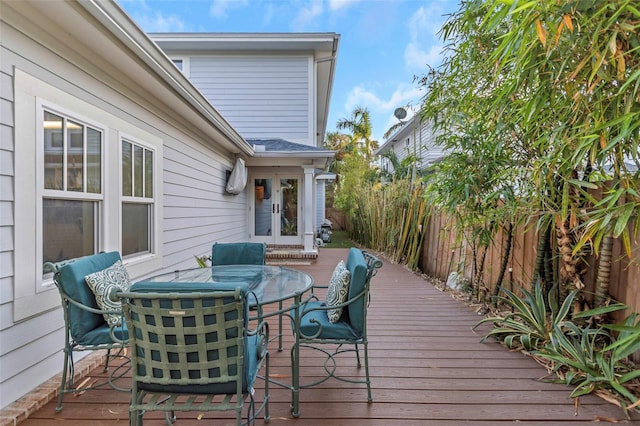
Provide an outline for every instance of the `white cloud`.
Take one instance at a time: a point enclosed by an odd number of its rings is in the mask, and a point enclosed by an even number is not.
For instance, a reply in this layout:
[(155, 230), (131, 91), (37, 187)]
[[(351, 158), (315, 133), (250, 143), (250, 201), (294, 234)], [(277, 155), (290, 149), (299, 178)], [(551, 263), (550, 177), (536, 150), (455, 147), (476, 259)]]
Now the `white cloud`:
[(411, 86), (406, 84), (398, 84), (398, 85), (388, 99), (382, 99), (375, 93), (366, 89), (360, 85), (355, 87), (348, 93), (344, 108), (349, 113), (357, 106), (367, 106), (371, 112), (391, 112), (400, 106), (413, 105), (419, 102), (424, 93), (420, 88)]
[(309, 31), (309, 28), (314, 26), (314, 19), (323, 14), (323, 2), (319, 1), (313, 1), (309, 3), (309, 7), (304, 7), (300, 9), (297, 15), (293, 20), (291, 24), (294, 31)]
[(410, 42), (405, 49), (404, 55), (405, 63), (410, 69), (417, 68), (424, 69), (426, 65), (436, 66), (440, 62), (442, 55), (442, 45), (434, 45), (430, 47), (428, 51), (422, 50), (419, 45)]
[(361, 0), (330, 0), (328, 1), (329, 9), (333, 11), (345, 8), (350, 6), (360, 1)]
[(154, 13), (156, 14), (146, 15), (136, 15), (134, 18), (135, 20), (145, 32), (183, 32), (187, 29), (183, 20), (174, 15), (166, 16), (159, 12)]
[(427, 12), (426, 7), (421, 7), (413, 14), (408, 23), (410, 40), (405, 49), (404, 56), (406, 66), (410, 69), (423, 69), (427, 65), (436, 66), (440, 62), (442, 53), (442, 45), (438, 42), (437, 33), (441, 27), (444, 21), (442, 14), (437, 12), (441, 9), (433, 3)]
[(210, 16), (217, 18), (227, 18), (227, 10), (240, 8), (248, 5), (249, 4), (248, 0), (213, 0), (213, 1), (209, 9)]
[(414, 113), (412, 108), (417, 108), (424, 93), (424, 91), (419, 88), (402, 83), (397, 85), (393, 92), (385, 99), (373, 91), (369, 90), (362, 86), (355, 86), (348, 94), (344, 106), (344, 114), (339, 118), (349, 118), (355, 107), (360, 106), (366, 107), (370, 113), (372, 128), (372, 138), (382, 143), (383, 139), (382, 136), (390, 127), (399, 121), (393, 115), (393, 111), (399, 107), (406, 107), (408, 114), (407, 119), (411, 117)]

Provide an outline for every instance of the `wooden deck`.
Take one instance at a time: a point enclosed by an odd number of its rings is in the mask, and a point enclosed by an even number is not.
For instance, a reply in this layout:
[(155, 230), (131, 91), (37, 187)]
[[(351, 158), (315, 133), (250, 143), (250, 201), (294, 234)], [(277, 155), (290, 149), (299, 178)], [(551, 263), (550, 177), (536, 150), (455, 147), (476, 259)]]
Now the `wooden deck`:
[[(496, 425), (516, 422), (523, 425), (549, 424), (576, 425), (594, 421), (628, 423), (640, 422), (640, 415), (635, 414), (632, 421), (626, 419), (621, 409), (595, 396), (581, 397), (577, 408), (569, 397), (571, 389), (563, 385), (543, 382), (547, 371), (533, 360), (519, 353), (511, 352), (496, 343), (480, 343), (481, 334), (471, 330), (480, 317), (464, 304), (403, 267), (386, 262), (372, 282), (372, 299), (369, 312), (370, 361), (374, 402), (367, 405), (365, 385), (352, 385), (332, 380), (317, 387), (301, 390), (301, 416), (295, 420), (289, 415), (290, 391), (271, 385), (271, 425), (455, 425), (464, 423), (475, 425)], [(128, 394), (107, 389), (87, 392), (79, 396), (66, 395), (62, 413), (54, 413), (55, 401), (51, 401), (29, 416), (21, 425), (34, 426), (57, 424), (72, 425), (128, 425)], [(346, 249), (322, 249), (316, 264), (294, 266), (312, 274), (317, 282), (326, 283), (337, 261), (346, 256)], [(284, 382), (290, 378), (290, 333), (285, 333), (285, 350), (278, 353), (275, 342), (270, 343), (271, 375)], [(208, 423), (213, 424), (231, 424), (230, 416), (222, 413), (209, 413), (201, 420), (196, 420), (197, 412), (180, 415), (177, 425), (200, 425)], [(315, 374), (312, 364), (320, 359), (314, 354), (303, 354), (301, 378)], [(145, 424), (152, 425), (166, 424), (158, 413), (149, 413), (145, 418)], [(354, 358), (342, 360), (341, 365), (357, 374)], [(272, 334), (277, 329), (275, 321), (271, 321)], [(91, 372), (94, 376), (100, 374), (98, 369)]]

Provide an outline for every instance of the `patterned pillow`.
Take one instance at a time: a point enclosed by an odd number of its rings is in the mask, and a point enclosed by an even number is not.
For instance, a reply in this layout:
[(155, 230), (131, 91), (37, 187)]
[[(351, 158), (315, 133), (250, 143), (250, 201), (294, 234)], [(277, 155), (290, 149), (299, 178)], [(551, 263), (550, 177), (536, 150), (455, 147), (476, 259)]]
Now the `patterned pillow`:
[[(94, 294), (99, 308), (106, 311), (121, 311), (121, 302), (111, 300), (109, 296), (112, 291), (127, 291), (130, 286), (130, 281), (128, 273), (122, 262), (118, 260), (111, 266), (105, 269), (86, 276), (85, 281)], [(103, 314), (106, 322), (111, 326), (120, 326), (122, 319), (121, 315), (117, 314)]]
[[(348, 297), (350, 278), (350, 272), (346, 267), (345, 262), (341, 260), (334, 270), (328, 288), (326, 298), (326, 305), (329, 307), (335, 306), (345, 302)], [(342, 306), (337, 308), (328, 310), (327, 311), (329, 322), (334, 323), (340, 319), (343, 310)]]

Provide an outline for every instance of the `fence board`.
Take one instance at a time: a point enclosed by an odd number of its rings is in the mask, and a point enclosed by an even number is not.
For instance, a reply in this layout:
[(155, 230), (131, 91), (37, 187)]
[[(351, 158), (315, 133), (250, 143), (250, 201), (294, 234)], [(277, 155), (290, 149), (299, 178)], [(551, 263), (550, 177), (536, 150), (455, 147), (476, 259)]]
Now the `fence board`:
[[(453, 219), (439, 212), (433, 212), (428, 222), (423, 245), (420, 267), (424, 273), (445, 282), (450, 273), (456, 271), (461, 273), (468, 279), (472, 279), (473, 267), (472, 249), (463, 242), (460, 247), (456, 242), (452, 224)], [(511, 289), (519, 287), (530, 288), (531, 286), (536, 257), (538, 236), (534, 226), (519, 226), (514, 232), (513, 246), (508, 266), (512, 269), (505, 274), (503, 285)], [(621, 239), (614, 239), (610, 287), (610, 294), (616, 300), (630, 306), (633, 311), (640, 312), (640, 261), (631, 262), (625, 254)], [(499, 272), (502, 255), (506, 241), (506, 237), (501, 230), (496, 236), (495, 243), (490, 247), (486, 257), (483, 278), (489, 291), (493, 291)], [(596, 270), (599, 260), (592, 255), (587, 257), (588, 272), (584, 277), (587, 292), (591, 294), (595, 288)], [(640, 258), (640, 235), (636, 235), (632, 240), (632, 254), (636, 259)]]

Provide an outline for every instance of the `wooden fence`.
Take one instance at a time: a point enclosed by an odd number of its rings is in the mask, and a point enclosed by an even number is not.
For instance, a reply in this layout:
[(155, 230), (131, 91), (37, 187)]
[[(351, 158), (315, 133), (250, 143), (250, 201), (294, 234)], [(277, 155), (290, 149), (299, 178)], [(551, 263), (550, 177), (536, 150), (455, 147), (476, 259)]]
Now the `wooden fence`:
[[(461, 273), (466, 279), (471, 279), (473, 271), (472, 263), (473, 259), (471, 251), (467, 246), (456, 243), (452, 220), (443, 214), (434, 213), (430, 218), (425, 233), (420, 268), (427, 275), (446, 281), (451, 271)], [(640, 239), (640, 234), (632, 239), (632, 255), (637, 261), (631, 262), (626, 256), (620, 240), (614, 241), (613, 258), (611, 269), (610, 294), (616, 300), (630, 306), (633, 311), (640, 312)], [(522, 287), (530, 290), (532, 284), (538, 239), (535, 231), (522, 228), (514, 230), (513, 245), (509, 259), (507, 272), (504, 277), (502, 285), (511, 288)], [(499, 232), (494, 239), (494, 244), (490, 247), (485, 260), (483, 280), (489, 291), (493, 291), (498, 278), (506, 242), (506, 236)], [(595, 275), (598, 259), (591, 255), (588, 259), (588, 272), (584, 278), (586, 294), (592, 294), (595, 287)]]

